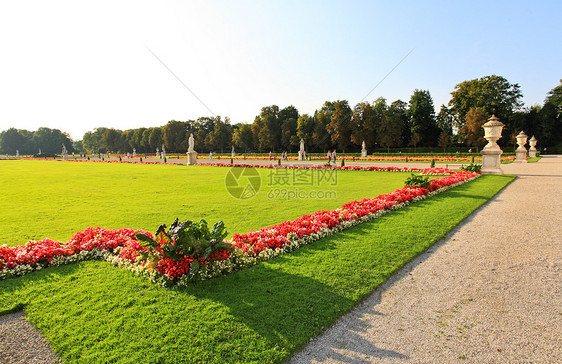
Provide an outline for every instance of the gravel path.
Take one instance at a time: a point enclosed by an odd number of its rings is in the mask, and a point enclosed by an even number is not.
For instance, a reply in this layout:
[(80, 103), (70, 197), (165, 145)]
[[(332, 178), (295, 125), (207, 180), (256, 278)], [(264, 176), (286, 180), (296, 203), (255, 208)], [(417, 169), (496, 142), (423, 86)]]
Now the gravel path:
[[(548, 156), (537, 163), (501, 165), (506, 174), (518, 174), (519, 178), (440, 242), (405, 267), (349, 314), (345, 315), (332, 327), (292, 358), (291, 363), (360, 363), (406, 361), (417, 363), (458, 362), (488, 363), (527, 362), (562, 363), (562, 250), (560, 242), (562, 217), (562, 157)], [(59, 361), (50, 346), (25, 318), (23, 312), (0, 316), (0, 363), (50, 363)]]
[(23, 312), (9, 314), (0, 316), (0, 363), (5, 364), (27, 364), (50, 363), (58, 362), (58, 357), (54, 354), (50, 345), (34, 327), (31, 323), (26, 320)]
[(453, 231), (447, 237), (399, 272), (389, 281), (322, 335), (314, 339), (304, 350), (293, 357), (290, 363), (362, 363), (385, 362), (440, 363), (458, 362), (481, 363), (562, 363), (562, 357), (562, 202), (562, 157), (548, 156), (536, 163), (502, 165), (503, 173), (521, 176)]

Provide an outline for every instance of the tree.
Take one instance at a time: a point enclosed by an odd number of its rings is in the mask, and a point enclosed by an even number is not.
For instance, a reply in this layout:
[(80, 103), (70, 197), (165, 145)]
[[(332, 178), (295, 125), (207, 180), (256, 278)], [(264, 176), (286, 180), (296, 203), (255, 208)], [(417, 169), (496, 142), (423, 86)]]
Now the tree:
[(304, 115), (300, 115), (297, 121), (297, 136), (300, 143), (300, 139), (304, 139), (305, 146), (310, 146), (313, 141), (313, 135), (316, 124), (316, 121), (314, 117), (307, 114), (302, 114)]
[(435, 145), (440, 131), (436, 123), (433, 102), (429, 91), (425, 90), (418, 90), (416, 89), (411, 97), (409, 107), (409, 113), (412, 134), (418, 134), (420, 138), (419, 143), (425, 146), (430, 146)]
[(444, 130), (443, 130), (440, 135), (438, 141), (438, 146), (442, 147), (444, 153), (446, 152), (446, 148), (450, 145), (450, 135)]
[(167, 151), (172, 152), (184, 152), (187, 148), (187, 131), (186, 129), (187, 123), (174, 120), (170, 120), (162, 129), (162, 136)]
[(401, 138), (403, 131), (403, 125), (404, 114), (403, 103), (399, 100), (391, 104), (392, 105), (386, 109), (386, 103), (383, 98), (379, 103), (381, 103), (380, 108), (384, 106), (384, 111), (381, 116), (376, 131), (378, 143), (382, 147), (386, 147), (388, 152), (390, 152), (390, 148), (399, 146), (401, 143)]
[(281, 146), (285, 149), (291, 149), (291, 147), (299, 144), (299, 139), (296, 134), (297, 125), (297, 121), (299, 117), (298, 110), (294, 106), (290, 105), (279, 111), (279, 122), (281, 126)]
[(291, 150), (291, 147), (298, 145), (300, 140), (297, 135), (297, 120), (293, 118), (289, 118), (282, 122), (282, 132), (281, 143), (283, 147), (287, 150)]
[(470, 109), (479, 107), (489, 115), (496, 115), (502, 121), (507, 122), (511, 114), (521, 108), (522, 104), (519, 100), (522, 96), (519, 85), (509, 83), (508, 80), (501, 76), (493, 75), (462, 82), (455, 86), (455, 90), (451, 93), (452, 97), (449, 103), (450, 111), (456, 118), (460, 130), (466, 121), (466, 116)]
[(377, 119), (371, 105), (367, 102), (363, 102), (356, 105), (353, 110), (351, 122), (352, 133), (351, 134), (351, 141), (358, 146), (362, 146), (363, 141), (365, 141), (366, 147), (370, 148), (374, 147), (375, 141), (375, 134), (377, 125)]
[(260, 114), (256, 117), (252, 126), (252, 131), (254, 135), (254, 144), (262, 151), (275, 151), (275, 149), (280, 147), (281, 133), (281, 126), (279, 123), (279, 107), (275, 105), (270, 105), (272, 106), (263, 107)]
[(482, 126), (487, 120), (489, 116), (483, 108), (475, 107), (477, 108), (471, 108), (466, 115), (466, 119), (465, 124), (462, 129), (462, 131), (466, 138), (466, 142), (468, 145), (476, 147), (477, 149), (482, 147), (486, 144), (486, 140), (484, 138), (484, 131)]
[[(560, 80), (560, 84), (550, 91), (549, 92), (546, 98), (543, 106), (538, 114), (538, 128), (540, 131), (540, 136), (538, 138), (540, 145), (550, 147), (553, 152), (562, 152), (562, 80)], [(557, 148), (554, 151), (553, 148)]]
[(38, 149), (40, 148), (43, 153), (61, 154), (63, 143), (69, 153), (74, 151), (72, 141), (68, 135), (68, 134), (62, 132), (58, 129), (53, 129), (42, 127), (33, 133), (32, 140), (34, 146)]
[(100, 143), (103, 148), (108, 152), (115, 152), (124, 151), (121, 149), (123, 144), (122, 141), (122, 131), (111, 128), (105, 130), (100, 139)]
[(413, 132), (410, 141), (410, 145), (413, 145), (414, 147), (414, 154), (416, 151), (417, 145), (419, 144), (421, 140), (421, 136), (416, 132)]
[(436, 122), (438, 127), (449, 135), (453, 135), (454, 118), (449, 109), (445, 105), (441, 105), (440, 111), (439, 112), (436, 117)]
[[(18, 150), (20, 154), (27, 154), (27, 151), (24, 152), (24, 146), (28, 140), (21, 131), (15, 128), (11, 128), (0, 133), (0, 149), (1, 153), (15, 155)], [(32, 154), (31, 150), (29, 153)]]
[(162, 138), (162, 134), (161, 127), (152, 127), (154, 128), (149, 128), (150, 132), (149, 133), (148, 140), (150, 148), (149, 147), (149, 152), (156, 151), (156, 148), (161, 149), (163, 141)]
[(241, 149), (245, 152), (247, 152), (253, 148), (253, 138), (251, 125), (247, 124), (238, 124), (238, 127), (234, 129), (232, 138), (232, 142), (237, 148)]
[(338, 100), (332, 104), (333, 106), (333, 112), (330, 121), (327, 126), (327, 129), (330, 134), (332, 142), (338, 146), (338, 148), (344, 152), (351, 140), (352, 124), (351, 122), (352, 112), (347, 100)]
[(324, 153), (330, 147), (331, 139), (330, 135), (328, 131), (328, 126), (331, 122), (333, 111), (333, 102), (326, 101), (321, 109), (315, 112), (315, 118), (316, 122), (313, 134), (313, 144), (316, 146), (312, 149), (321, 148)]
[(232, 140), (232, 129), (228, 116), (223, 123), (219, 115), (215, 119), (215, 126), (212, 132), (209, 134), (210, 138), (209, 145), (214, 150), (220, 150), (222, 154), (225, 148), (230, 148)]

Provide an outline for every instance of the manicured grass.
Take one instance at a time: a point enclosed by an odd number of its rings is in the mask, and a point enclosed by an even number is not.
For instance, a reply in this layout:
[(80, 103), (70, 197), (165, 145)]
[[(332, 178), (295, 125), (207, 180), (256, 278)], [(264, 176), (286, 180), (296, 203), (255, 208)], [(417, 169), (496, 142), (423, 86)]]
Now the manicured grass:
[[(124, 228), (145, 229), (153, 231), (162, 223), (170, 224), (175, 218), (198, 220), (204, 217), (210, 225), (219, 220), (224, 221), (230, 234), (243, 233), (320, 210), (337, 208), (347, 202), (392, 191), (403, 186), (409, 173), (337, 171), (336, 180), (329, 179), (317, 184), (318, 176), (328, 177), (325, 171), (309, 170), (305, 171), (289, 170), (257, 169), (261, 176), (261, 189), (254, 198), (243, 200), (232, 197), (225, 188), (225, 177), (230, 169), (221, 167), (126, 164), (48, 161), (0, 161), (0, 244), (20, 245), (31, 239), (36, 240), (47, 238), (63, 241), (69, 240), (74, 233), (90, 226), (114, 229)], [(307, 194), (311, 191), (335, 191), (336, 195), (328, 198), (311, 198), (284, 200), (268, 198), (281, 190), (300, 191)], [(294, 174), (298, 176), (294, 185)]]
[(533, 163), (537, 162), (542, 158), (540, 157), (529, 157), (531, 158), (527, 158), (527, 162), (529, 163)]
[(147, 363), (170, 362), (282, 362), (332, 324), (340, 316), (351, 309), (402, 266), (433, 244), (511, 181), (515, 177), (487, 175), (469, 183), (302, 248), (292, 253), (271, 260), (237, 273), (211, 280), (198, 282), (186, 288), (165, 289), (152, 284), (146, 279), (99, 261), (46, 269), (20, 278), (0, 281), (0, 311), (23, 303), (30, 320), (43, 332), (59, 354), (68, 362), (104, 362)]

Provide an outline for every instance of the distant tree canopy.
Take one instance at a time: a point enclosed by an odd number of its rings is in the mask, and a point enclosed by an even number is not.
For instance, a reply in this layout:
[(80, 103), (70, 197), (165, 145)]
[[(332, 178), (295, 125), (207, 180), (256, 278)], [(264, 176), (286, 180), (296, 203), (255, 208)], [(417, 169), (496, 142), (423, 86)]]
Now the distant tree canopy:
[(18, 152), (22, 155), (31, 155), (39, 153), (60, 154), (64, 146), (69, 153), (74, 152), (74, 145), (68, 134), (64, 133), (57, 129), (53, 129), (42, 127), (33, 132), (26, 130), (11, 128), (0, 133), (0, 149), (1, 153), (14, 155)]
[(515, 144), (515, 135), (522, 130), (538, 139), (538, 147), (549, 147), (562, 153), (562, 82), (547, 93), (543, 107), (538, 105), (523, 109), (521, 101), (522, 95), (518, 84), (512, 84), (501, 76), (492, 75), (456, 84), (448, 106), (442, 104), (436, 116), (432, 98), (428, 90), (414, 90), (408, 103), (398, 100), (389, 104), (383, 97), (371, 102), (362, 102), (351, 107), (347, 100), (327, 101), (312, 114), (302, 114), (292, 105), (282, 108), (276, 105), (264, 106), (251, 124), (242, 123), (232, 125), (228, 117), (213, 116), (184, 121), (171, 120), (161, 127), (144, 127), (122, 131), (114, 128), (100, 127), (85, 133), (82, 140), (73, 143), (68, 135), (56, 129), (41, 128), (34, 132), (11, 128), (0, 133), (0, 153), (9, 154), (34, 154), (40, 150), (45, 153), (61, 153), (63, 143), (67, 150), (91, 153), (123, 153), (135, 151), (139, 153), (154, 153), (164, 145), (167, 153), (186, 153), (188, 136), (193, 132), (196, 150), (200, 152), (229, 152), (233, 145), (237, 153), (296, 151), (302, 138), (308, 153), (323, 152), (336, 148), (342, 152), (359, 152), (364, 141), (369, 151), (375, 148), (420, 147), (451, 147), (466, 146), (479, 148), (484, 144), (482, 125), (494, 113), (505, 125), (500, 145), (507, 146)]

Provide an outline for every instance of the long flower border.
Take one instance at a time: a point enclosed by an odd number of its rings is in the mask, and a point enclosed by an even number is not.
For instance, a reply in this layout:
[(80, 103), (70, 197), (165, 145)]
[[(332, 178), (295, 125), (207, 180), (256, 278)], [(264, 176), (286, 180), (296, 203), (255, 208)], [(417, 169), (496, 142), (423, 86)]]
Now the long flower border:
[[(76, 233), (66, 244), (48, 239), (27, 242), (25, 245), (12, 247), (4, 246), (0, 247), (0, 280), (23, 275), (50, 266), (56, 266), (85, 260), (104, 259), (112, 264), (150, 278), (153, 282), (165, 286), (173, 284), (185, 285), (195, 280), (203, 280), (237, 271), (275, 257), (295, 250), (305, 245), (348, 228), (373, 219), (391, 211), (480, 177), (479, 173), (445, 171), (441, 168), (426, 171), (426, 174), (447, 173), (446, 177), (435, 178), (430, 181), (430, 189), (419, 187), (404, 187), (393, 192), (362, 200), (349, 202), (334, 210), (322, 210), (296, 219), (243, 234), (235, 234), (230, 242), (236, 248), (231, 252), (221, 250), (205, 261), (199, 261), (200, 269), (195, 272), (189, 272), (193, 258), (185, 258), (179, 261), (173, 261), (167, 258), (161, 259), (155, 269), (149, 269), (145, 263), (139, 263), (139, 251), (144, 249), (135, 238), (135, 230), (129, 229), (111, 230), (91, 227)], [(142, 229), (137, 231), (150, 234)]]

